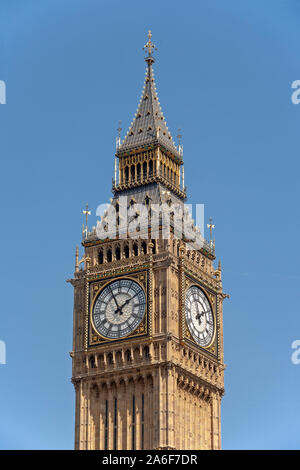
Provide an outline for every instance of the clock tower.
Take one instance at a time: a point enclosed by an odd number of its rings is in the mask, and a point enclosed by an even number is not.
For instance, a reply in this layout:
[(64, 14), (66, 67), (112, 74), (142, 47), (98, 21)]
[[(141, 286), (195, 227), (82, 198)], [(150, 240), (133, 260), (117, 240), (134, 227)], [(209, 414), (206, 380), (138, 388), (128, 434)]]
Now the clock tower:
[[(153, 45), (150, 31), (146, 49), (146, 75), (141, 99), (133, 121), (123, 141), (117, 138), (117, 146), (111, 204), (97, 225), (88, 232), (87, 223), (83, 231), (83, 256), (79, 261), (79, 250), (76, 249), (74, 278), (68, 281), (74, 286), (74, 305), (72, 363), (72, 380), (76, 393), (75, 414), (75, 449), (123, 450), (154, 449), (221, 449), (221, 399), (224, 391), (223, 332), (222, 302), (226, 296), (222, 291), (221, 264), (214, 268), (215, 252), (214, 242), (202, 239), (199, 245), (190, 242), (201, 231), (191, 223), (189, 237), (179, 229), (179, 222), (184, 219), (186, 194), (184, 179), (182, 145), (176, 147), (170, 134), (157, 96), (153, 71)], [(88, 208), (83, 212), (88, 217)]]

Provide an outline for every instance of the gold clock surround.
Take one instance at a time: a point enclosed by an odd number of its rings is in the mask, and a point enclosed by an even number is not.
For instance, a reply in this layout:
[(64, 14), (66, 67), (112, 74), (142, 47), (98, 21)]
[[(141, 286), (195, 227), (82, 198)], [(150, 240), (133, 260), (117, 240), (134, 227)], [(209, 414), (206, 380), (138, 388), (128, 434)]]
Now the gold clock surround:
[[(88, 341), (89, 348), (94, 346), (109, 342), (113, 343), (116, 342), (144, 336), (148, 334), (148, 325), (149, 321), (148, 314), (148, 271), (142, 271), (138, 273), (129, 272), (128, 274), (124, 274), (106, 279), (90, 281), (89, 286), (89, 318)], [(122, 338), (114, 339), (110, 339), (103, 336), (99, 333), (93, 323), (93, 309), (98, 297), (105, 287), (117, 280), (122, 280), (120, 279), (131, 280), (137, 283), (144, 291), (146, 300), (146, 305), (143, 317), (137, 328)]]
[[(184, 326), (184, 334), (183, 338), (188, 341), (192, 343), (197, 347), (215, 356), (219, 355), (218, 354), (218, 336), (217, 332), (218, 324), (218, 317), (216, 295), (200, 282), (200, 281), (193, 278), (186, 274), (185, 278), (184, 301), (182, 307), (182, 314)], [(213, 338), (207, 346), (202, 346), (197, 343), (190, 332), (186, 321), (185, 300), (187, 291), (194, 286), (195, 286), (202, 290), (208, 301), (211, 308), (212, 313), (214, 321), (214, 329)]]

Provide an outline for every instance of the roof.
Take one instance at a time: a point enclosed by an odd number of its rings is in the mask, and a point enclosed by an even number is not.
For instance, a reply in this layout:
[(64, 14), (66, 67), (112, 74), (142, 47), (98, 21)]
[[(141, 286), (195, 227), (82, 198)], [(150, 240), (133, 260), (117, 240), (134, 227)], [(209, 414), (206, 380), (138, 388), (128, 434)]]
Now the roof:
[(153, 144), (160, 144), (178, 157), (181, 158), (170, 133), (167, 126), (159, 101), (155, 85), (154, 75), (152, 65), (155, 59), (150, 55), (144, 59), (147, 63), (145, 80), (141, 98), (135, 115), (127, 134), (117, 150), (117, 154), (119, 154), (129, 150)]

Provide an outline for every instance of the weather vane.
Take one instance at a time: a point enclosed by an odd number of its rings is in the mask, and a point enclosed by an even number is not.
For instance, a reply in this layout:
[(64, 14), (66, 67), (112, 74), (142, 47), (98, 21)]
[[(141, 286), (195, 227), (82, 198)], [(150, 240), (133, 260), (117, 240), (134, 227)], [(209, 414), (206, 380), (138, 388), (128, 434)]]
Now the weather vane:
[(151, 39), (152, 37), (152, 33), (150, 29), (148, 32), (148, 40), (144, 47), (143, 46), (143, 50), (148, 51), (148, 57), (152, 57), (152, 50), (157, 50), (156, 46), (154, 44)]

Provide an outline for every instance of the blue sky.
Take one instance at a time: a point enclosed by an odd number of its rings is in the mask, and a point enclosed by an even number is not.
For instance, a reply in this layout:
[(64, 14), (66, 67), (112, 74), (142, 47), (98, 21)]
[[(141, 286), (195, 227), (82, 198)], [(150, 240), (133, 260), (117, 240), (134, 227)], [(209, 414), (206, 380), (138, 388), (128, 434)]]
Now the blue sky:
[(231, 297), (224, 303), (224, 326), (226, 374), (226, 391), (222, 407), (222, 440), (224, 449), (300, 449), (299, 395), (300, 367), (291, 363), (291, 342), (300, 338), (299, 257), (299, 135), (300, 106), (291, 103), (291, 83), (300, 78), (300, 3), (296, 0), (228, 0), (166, 1), (36, 0), (2, 0), (0, 7), (0, 77), (7, 85), (7, 104), (0, 107), (1, 165), (1, 296), (0, 339), (6, 342), (8, 364), (0, 366), (0, 449), (71, 449), (73, 445), (74, 411), (74, 391), (71, 383), (72, 289), (65, 281), (73, 274), (75, 246), (81, 241), (82, 210), (87, 201), (93, 211), (91, 223), (95, 222), (95, 208), (110, 197), (116, 129), (120, 119), (125, 133), (136, 110), (143, 84), (145, 68), (142, 49), (149, 27), (158, 49), (154, 68), (158, 93), (169, 128), (175, 138), (179, 126), (183, 131), (185, 177), (190, 203), (205, 203), (205, 217), (214, 217), (217, 257), (222, 260), (224, 289)]

